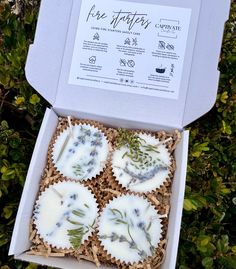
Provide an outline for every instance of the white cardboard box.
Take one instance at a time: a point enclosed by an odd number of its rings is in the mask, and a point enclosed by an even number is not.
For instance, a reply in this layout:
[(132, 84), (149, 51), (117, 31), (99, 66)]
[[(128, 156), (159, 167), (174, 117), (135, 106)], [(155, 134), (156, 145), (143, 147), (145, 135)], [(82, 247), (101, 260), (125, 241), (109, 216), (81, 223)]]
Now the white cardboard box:
[[(96, 268), (93, 264), (86, 262), (78, 262), (71, 258), (47, 258), (24, 254), (29, 248), (31, 244), (29, 240), (29, 225), (42, 173), (45, 166), (48, 147), (58, 121), (58, 116), (65, 116), (70, 115), (80, 118), (96, 120), (111, 126), (157, 130), (163, 129), (170, 130), (178, 129), (182, 131), (182, 139), (175, 152), (177, 167), (173, 183), (171, 201), (171, 209), (169, 218), (167, 253), (162, 269), (171, 269), (175, 268), (181, 222), (187, 163), (188, 141), (188, 131), (182, 130), (185, 126), (207, 112), (214, 104), (218, 85), (219, 73), (217, 69), (224, 24), (228, 17), (230, 0), (217, 1), (213, 0), (145, 0), (136, 0), (122, 1), (105, 0), (107, 9), (117, 6), (128, 7), (134, 10), (150, 10), (150, 14), (162, 8), (167, 10), (165, 21), (172, 16), (177, 16), (181, 29), (187, 28), (186, 40), (182, 40), (184, 47), (182, 56), (182, 62), (175, 62), (180, 70), (178, 85), (175, 96), (167, 93), (164, 97), (161, 92), (153, 93), (144, 89), (137, 94), (128, 88), (121, 86), (121, 90), (111, 86), (104, 89), (101, 85), (95, 86), (90, 81), (86, 82), (87, 86), (81, 86), (81, 82), (69, 83), (72, 59), (78, 59), (73, 56), (77, 49), (78, 39), (85, 34), (85, 29), (78, 27), (79, 17), (84, 17), (84, 12), (79, 16), (81, 5), (81, 0), (42, 0), (34, 43), (30, 46), (26, 66), (26, 74), (28, 82), (52, 104), (52, 108), (46, 111), (36, 144), (28, 172), (13, 232), (9, 255), (13, 255), (18, 259), (55, 267), (66, 268)], [(153, 36), (149, 34), (147, 45), (155, 41), (156, 36), (154, 31)], [(189, 14), (188, 27), (182, 16), (185, 12)], [(100, 0), (94, 0), (94, 4), (103, 7)], [(113, 56), (109, 64), (113, 64)], [(175, 36), (175, 29), (171, 33)], [(167, 36), (171, 32), (164, 32)], [(120, 36), (127, 35), (120, 32)], [(108, 60), (103, 62), (104, 67)], [(139, 55), (134, 58), (139, 60)]]

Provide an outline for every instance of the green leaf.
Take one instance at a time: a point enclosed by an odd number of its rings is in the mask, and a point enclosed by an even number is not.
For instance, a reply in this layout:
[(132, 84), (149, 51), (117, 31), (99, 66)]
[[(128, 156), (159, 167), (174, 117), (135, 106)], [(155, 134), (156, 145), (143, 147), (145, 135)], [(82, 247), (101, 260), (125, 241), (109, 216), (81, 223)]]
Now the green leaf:
[(201, 144), (199, 143), (195, 143), (192, 150), (192, 156), (198, 158), (200, 157), (203, 152), (209, 151), (210, 148), (208, 146), (209, 142), (205, 142)]
[(226, 135), (231, 135), (232, 133), (231, 126), (228, 124), (223, 120), (222, 121), (222, 127), (223, 125), (222, 129), (223, 133), (228, 134)]
[(7, 244), (8, 242), (8, 240), (6, 236), (4, 235), (6, 234), (1, 234), (0, 237), (0, 247), (1, 247)]
[(113, 208), (109, 210), (115, 215), (118, 215), (115, 213), (118, 213), (123, 220), (123, 215), (121, 211), (117, 209)]
[(229, 269), (235, 269), (236, 267), (236, 256), (233, 256), (229, 257), (221, 257), (221, 258), (224, 262), (226, 266), (225, 267)]
[(38, 265), (33, 263), (31, 263), (24, 269), (37, 269), (38, 267)]
[(184, 209), (187, 211), (193, 211), (197, 210), (197, 208), (196, 204), (193, 199), (186, 199), (188, 198), (184, 199)]
[(188, 269), (190, 268), (184, 265), (180, 265), (179, 269)]
[(39, 97), (37, 94), (33, 94), (30, 98), (29, 102), (34, 105), (38, 104), (40, 102), (40, 98)]
[(205, 257), (202, 261), (202, 265), (206, 268), (212, 268), (213, 264), (213, 258), (209, 257)]
[(81, 245), (83, 237), (85, 233), (84, 228), (82, 227), (80, 228), (66, 231), (68, 232), (69, 240), (74, 249), (79, 249)]
[(236, 246), (232, 246), (231, 248), (232, 252), (236, 254)]
[(221, 102), (225, 104), (226, 104), (228, 97), (229, 99), (228, 92), (226, 91), (222, 93), (220, 99)]
[(0, 269), (12, 269), (7, 265), (3, 265), (5, 266), (1, 266)]
[(76, 216), (80, 217), (84, 217), (85, 215), (85, 211), (81, 209), (77, 209), (79, 210), (73, 210), (72, 213), (73, 214)]
[(198, 248), (197, 248), (200, 252), (205, 253), (209, 252), (208, 251), (208, 247), (206, 246), (198, 246)]
[(229, 239), (227, 235), (222, 235), (220, 240), (219, 238), (217, 241), (216, 247), (217, 245), (217, 250), (221, 252), (222, 253), (227, 253), (229, 249)]
[(3, 209), (3, 211), (1, 215), (3, 217), (6, 219), (8, 219), (12, 216), (13, 212), (12, 206), (5, 206)]
[(208, 245), (209, 241), (210, 243), (210, 237), (206, 236), (206, 237), (201, 239), (200, 244), (201, 246), (205, 246)]
[(232, 200), (233, 204), (236, 205), (236, 198), (235, 196)]

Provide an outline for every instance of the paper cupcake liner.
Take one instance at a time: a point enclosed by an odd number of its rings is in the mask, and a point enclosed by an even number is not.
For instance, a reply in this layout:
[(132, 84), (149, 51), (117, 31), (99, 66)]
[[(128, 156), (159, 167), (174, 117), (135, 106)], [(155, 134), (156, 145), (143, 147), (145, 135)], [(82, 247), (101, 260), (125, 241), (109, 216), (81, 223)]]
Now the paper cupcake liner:
[(99, 180), (98, 189), (99, 187), (99, 197), (100, 207), (103, 208), (106, 203), (111, 199), (120, 195), (123, 194), (127, 193), (127, 190), (117, 181), (113, 175), (111, 164), (111, 162), (110, 160), (107, 169), (105, 170), (101, 180)]
[(65, 180), (60, 179), (59, 181), (52, 184), (47, 187), (42, 191), (40, 192), (37, 199), (35, 203), (34, 212), (36, 209), (37, 211), (37, 206), (40, 201), (40, 199), (44, 192), (51, 187), (56, 185), (60, 182), (73, 182), (87, 189), (91, 194), (93, 198), (96, 205), (97, 210), (96, 217), (96, 223), (94, 229), (94, 230), (90, 230), (86, 235), (86, 236), (83, 240), (80, 247), (77, 250), (72, 247), (69, 248), (56, 245), (53, 244), (48, 242), (47, 241), (40, 233), (37, 227), (36, 221), (34, 218), (34, 213), (33, 211), (33, 216), (30, 231), (30, 240), (36, 245), (34, 246), (39, 246), (41, 252), (50, 253), (60, 253), (69, 254), (79, 252), (85, 248), (86, 248), (92, 238), (96, 227), (99, 214), (99, 206), (97, 202), (96, 196), (92, 193), (91, 189), (85, 186), (79, 182), (72, 180), (65, 179)]
[(60, 174), (56, 173), (55, 172), (53, 168), (49, 168), (49, 166), (47, 166), (44, 171), (43, 175), (42, 175), (40, 184), (39, 189), (39, 195), (42, 192), (51, 185), (54, 185), (52, 184), (57, 183), (65, 181), (74, 181), (61, 176)]
[[(109, 149), (108, 155), (106, 160), (105, 160), (103, 165), (102, 165), (100, 170), (96, 175), (92, 175), (89, 177), (81, 180), (73, 178), (71, 178), (72, 179), (81, 182), (89, 180), (93, 180), (98, 177), (103, 173), (106, 168), (108, 164), (108, 162), (111, 156), (112, 147), (107, 136), (107, 131), (105, 127), (99, 123), (95, 121), (88, 120), (84, 120), (72, 119), (71, 122), (72, 126), (79, 125), (85, 125), (94, 128), (98, 129), (104, 136), (104, 137), (107, 142)], [(68, 118), (61, 118), (59, 121), (58, 128), (57, 126), (56, 131), (50, 143), (48, 153), (48, 162), (50, 167), (53, 171), (54, 174), (58, 175), (58, 174), (63, 177), (70, 179), (70, 177), (67, 176), (62, 173), (56, 166), (53, 159), (53, 154), (54, 146), (57, 140), (62, 133), (69, 128)]]
[[(146, 268), (147, 264), (152, 264), (154, 260), (159, 260), (157, 261), (161, 262), (161, 258), (156, 256), (166, 251), (162, 248), (163, 242), (165, 239), (166, 234), (167, 230), (167, 226), (168, 222), (165, 221), (167, 217), (161, 218), (160, 216), (161, 222), (161, 227), (160, 240), (157, 246), (156, 245), (155, 253), (153, 256), (149, 256), (142, 260), (138, 262), (127, 262), (127, 263), (113, 256), (112, 255), (105, 247), (102, 243), (101, 239), (99, 239), (99, 227), (101, 216), (102, 215), (105, 208), (104, 206), (103, 210), (100, 211), (98, 219), (98, 225), (96, 229), (97, 241), (98, 246), (100, 255), (102, 260), (108, 261), (119, 268)], [(158, 210), (158, 206), (146, 197), (145, 194), (139, 193), (132, 193), (130, 192), (126, 195), (131, 196), (141, 197), (148, 202), (154, 207), (157, 214), (160, 215)], [(106, 205), (113, 201), (116, 197), (114, 197), (110, 199)], [(126, 196), (123, 194), (119, 195), (122, 196)], [(153, 268), (155, 267), (150, 267)]]
[[(149, 194), (153, 193), (154, 194), (162, 189), (167, 187), (171, 184), (174, 174), (176, 167), (176, 163), (174, 157), (172, 153), (173, 153), (172, 147), (177, 145), (175, 144), (179, 142), (178, 138), (176, 137), (181, 137), (179, 132), (177, 130), (172, 136), (163, 131), (154, 133), (155, 132), (148, 132), (141, 130), (132, 130), (131, 132), (134, 134), (141, 134), (146, 135), (153, 138), (161, 140), (159, 141), (161, 142), (166, 140), (169, 142), (164, 143), (164, 144), (170, 155), (170, 164), (168, 167), (169, 172), (167, 176), (160, 185), (153, 189), (146, 191), (140, 192), (142, 193)], [(126, 190), (132, 192), (139, 193), (139, 191), (135, 191), (124, 185), (119, 180), (116, 176), (114, 171), (113, 164), (113, 155), (112, 153), (111, 159), (112, 175), (115, 180), (116, 180), (120, 187), (120, 189), (123, 189), (123, 193)], [(114, 146), (114, 151), (116, 150), (117, 146), (116, 142)]]
[(138, 263), (134, 263), (132, 264), (130, 263), (126, 264), (123, 262), (114, 258), (104, 250), (101, 244), (100, 243), (99, 248), (103, 249), (99, 252), (101, 252), (101, 256), (99, 256), (99, 259), (102, 264), (111, 264), (116, 267), (119, 268), (144, 268), (148, 268), (152, 269), (156, 268), (156, 269), (160, 268), (161, 264), (163, 264), (165, 258), (166, 246), (166, 240), (162, 239), (164, 240), (161, 240), (156, 250), (154, 255), (151, 257), (149, 257), (145, 260)]

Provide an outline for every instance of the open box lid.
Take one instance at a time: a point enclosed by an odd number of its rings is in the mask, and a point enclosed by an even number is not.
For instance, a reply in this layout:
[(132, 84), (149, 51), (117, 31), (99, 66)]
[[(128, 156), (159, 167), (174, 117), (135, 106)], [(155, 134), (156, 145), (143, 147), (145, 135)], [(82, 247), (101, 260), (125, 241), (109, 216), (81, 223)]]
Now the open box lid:
[(229, 18), (230, 0), (219, 1), (209, 0), (121, 0), (42, 0), (34, 42), (30, 47), (26, 65), (26, 77), (30, 84), (56, 108), (64, 109), (130, 120), (178, 128), (182, 128), (209, 111), (215, 102), (219, 78), (218, 64), (225, 21)]

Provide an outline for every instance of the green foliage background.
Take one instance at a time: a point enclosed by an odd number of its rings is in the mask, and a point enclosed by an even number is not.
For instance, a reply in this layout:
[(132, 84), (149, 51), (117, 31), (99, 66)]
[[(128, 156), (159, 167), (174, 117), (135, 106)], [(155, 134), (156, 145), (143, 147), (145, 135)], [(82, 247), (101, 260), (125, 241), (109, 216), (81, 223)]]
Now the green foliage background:
[[(218, 269), (236, 268), (236, 135), (236, 2), (231, 5), (231, 16), (226, 26), (220, 64), (221, 77), (216, 105), (209, 113), (188, 127), (191, 132), (187, 183), (177, 266), (178, 269), (220, 268)], [(0, 0), (0, 269), (21, 268), (33, 269), (40, 267), (32, 264), (26, 264), (15, 260), (7, 255), (10, 240), (18, 205), (31, 155), (46, 105), (45, 101), (26, 82), (24, 74), (24, 68), (28, 47), (33, 40), (38, 10), (39, 1), (30, 0), (14, 1)]]

